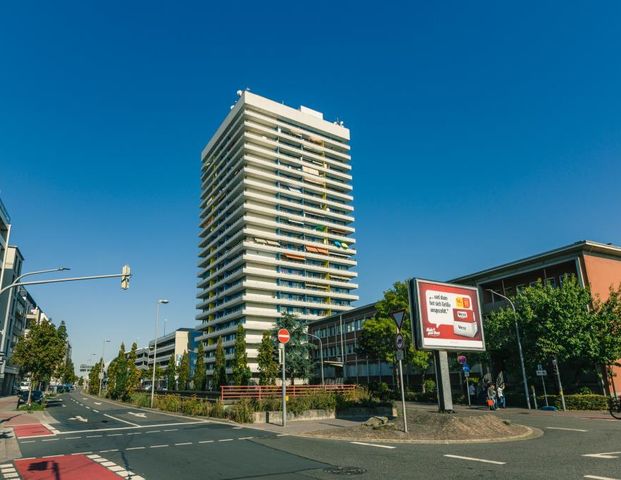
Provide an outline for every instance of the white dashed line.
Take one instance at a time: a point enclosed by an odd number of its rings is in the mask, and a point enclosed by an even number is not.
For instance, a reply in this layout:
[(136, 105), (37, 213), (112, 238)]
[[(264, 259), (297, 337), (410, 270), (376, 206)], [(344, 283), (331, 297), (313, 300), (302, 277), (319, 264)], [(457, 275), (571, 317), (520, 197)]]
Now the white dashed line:
[(179, 429), (166, 429), (162, 431), (166, 432), (179, 431), (177, 430)]
[(105, 436), (107, 437), (111, 437), (120, 436), (124, 435), (122, 433), (119, 433), (115, 434), (109, 434)]
[(147, 447), (141, 446), (139, 447), (129, 447), (125, 449), (127, 450), (137, 450), (144, 449)]
[(506, 464), (506, 462), (502, 462), (490, 460), (471, 457), (459, 456), (457, 455), (445, 454), (444, 457), (452, 458), (457, 459), (480, 462), (485, 463), (500, 465), (502, 465)]
[(115, 452), (119, 451), (119, 449), (109, 449), (105, 450), (101, 450), (100, 453)]
[(161, 444), (163, 445), (153, 445), (148, 448), (162, 448), (170, 446), (166, 444)]
[(215, 441), (213, 440), (203, 440), (205, 441), (200, 441), (198, 442), (199, 444), (212, 443)]
[(582, 429), (567, 428), (561, 427), (546, 427), (546, 429), (553, 430), (569, 431), (580, 432), (588, 432), (588, 430)]
[(249, 440), (255, 438), (251, 436), (247, 437), (241, 437), (237, 439), (239, 440)]
[(103, 437), (103, 435), (87, 435), (86, 438), (98, 438)]
[(350, 442), (350, 443), (358, 445), (375, 447), (380, 448), (390, 449), (394, 449), (397, 448), (393, 446), (374, 444), (370, 443), (358, 442)]
[(192, 445), (193, 442), (182, 442), (180, 443), (176, 443), (173, 445), (178, 446)]
[(227, 439), (221, 439), (217, 441), (219, 442), (227, 442), (235, 440), (231, 438)]
[(41, 441), (46, 442), (56, 441), (60, 440), (57, 438), (52, 438), (54, 439), (44, 439)]
[(160, 433), (161, 431), (162, 430), (157, 430), (155, 431), (151, 431), (143, 432), (147, 434), (154, 433)]
[(77, 436), (73, 437), (66, 437), (66, 440), (79, 439), (83, 437), (80, 436)]

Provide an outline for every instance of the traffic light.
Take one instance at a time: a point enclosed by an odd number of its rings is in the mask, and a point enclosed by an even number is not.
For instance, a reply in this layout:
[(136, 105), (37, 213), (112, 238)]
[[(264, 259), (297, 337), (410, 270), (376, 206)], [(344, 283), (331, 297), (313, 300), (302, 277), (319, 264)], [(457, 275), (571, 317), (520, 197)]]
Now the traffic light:
[(127, 290), (129, 287), (129, 282), (131, 275), (131, 270), (129, 266), (127, 265), (122, 266), (121, 287), (123, 290)]

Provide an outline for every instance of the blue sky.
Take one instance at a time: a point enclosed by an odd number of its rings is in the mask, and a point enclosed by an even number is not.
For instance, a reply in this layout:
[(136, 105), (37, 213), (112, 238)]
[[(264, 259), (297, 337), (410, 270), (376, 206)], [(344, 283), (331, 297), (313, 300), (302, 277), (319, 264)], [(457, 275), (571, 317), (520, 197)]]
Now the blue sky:
[(245, 88), (295, 107), (303, 104), (324, 112), (327, 119), (342, 119), (351, 130), (361, 304), (373, 301), (396, 280), (414, 276), (447, 279), (583, 239), (621, 243), (619, 180), (621, 173), (621, 38), (618, 30), (621, 8), (617, 2), (402, 2), (384, 2), (362, 6), (360, 2), (246, 2), (215, 6), (205, 2), (73, 2), (13, 2), (0, 8), (0, 195), (12, 215), (15, 242), (26, 256), (26, 271), (64, 264), (73, 267), (73, 274), (115, 273), (126, 262), (136, 273), (129, 291), (121, 292), (117, 280), (31, 288), (32, 293), (55, 321), (66, 320), (73, 343), (76, 365), (101, 352), (102, 338), (112, 338), (106, 357), (123, 341), (144, 343), (153, 336), (156, 298), (166, 297), (172, 302), (161, 311), (169, 329), (194, 325), (200, 152), (236, 98), (235, 90)]

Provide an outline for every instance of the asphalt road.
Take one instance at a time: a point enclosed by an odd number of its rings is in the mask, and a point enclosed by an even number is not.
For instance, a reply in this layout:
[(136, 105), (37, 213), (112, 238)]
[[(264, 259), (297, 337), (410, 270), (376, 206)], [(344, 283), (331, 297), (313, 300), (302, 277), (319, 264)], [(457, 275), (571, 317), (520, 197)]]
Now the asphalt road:
[(53, 425), (59, 432), (56, 436), (19, 440), (23, 457), (38, 457), (85, 452), (98, 454), (149, 480), (197, 478), (222, 479), (291, 479), (304, 478), (327, 479), (339, 477), (327, 470), (339, 467), (355, 467), (364, 471), (358, 479), (424, 479), (428, 478), (451, 479), (568, 479), (621, 480), (621, 422), (587, 414), (581, 417), (565, 416), (548, 412), (531, 414), (513, 410), (489, 413), (543, 430), (544, 436), (532, 440), (490, 444), (429, 445), (393, 444), (374, 442), (368, 446), (349, 442), (282, 436), (272, 432), (217, 422), (195, 420), (133, 408), (124, 407), (78, 393), (62, 395), (64, 405), (51, 408), (48, 412), (59, 422)]

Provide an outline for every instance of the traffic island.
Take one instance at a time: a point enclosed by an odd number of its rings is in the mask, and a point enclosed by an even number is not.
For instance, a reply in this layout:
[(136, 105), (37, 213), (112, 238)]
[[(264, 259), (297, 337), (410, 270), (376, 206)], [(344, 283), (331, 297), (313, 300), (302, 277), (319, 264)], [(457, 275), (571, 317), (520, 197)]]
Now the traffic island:
[(494, 414), (475, 414), (463, 413), (449, 414), (435, 413), (411, 409), (408, 413), (408, 434), (403, 431), (403, 418), (373, 417), (362, 424), (350, 427), (318, 431), (304, 434), (304, 436), (337, 440), (358, 441), (402, 442), (407, 443), (478, 443), (523, 440), (539, 437), (543, 432), (527, 426), (516, 424), (498, 417)]

